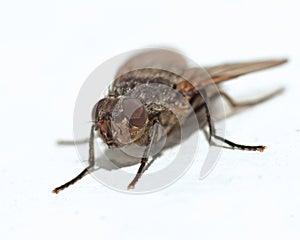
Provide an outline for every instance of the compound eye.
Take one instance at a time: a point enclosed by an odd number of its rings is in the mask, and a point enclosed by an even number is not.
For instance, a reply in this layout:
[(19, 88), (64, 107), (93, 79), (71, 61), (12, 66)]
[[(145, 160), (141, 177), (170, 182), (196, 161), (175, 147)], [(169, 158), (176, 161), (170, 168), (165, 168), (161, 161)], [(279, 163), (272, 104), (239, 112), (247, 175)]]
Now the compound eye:
[(148, 116), (145, 106), (138, 100), (133, 98), (127, 98), (123, 101), (122, 106), (124, 115), (128, 118), (130, 124), (137, 127), (143, 127), (145, 124), (147, 120)]
[(93, 122), (97, 122), (99, 120), (98, 117), (99, 116), (99, 112), (103, 107), (104, 104), (106, 100), (105, 98), (103, 99), (102, 99), (95, 104), (92, 110), (92, 118)]
[(92, 118), (93, 122), (97, 122), (97, 118), (98, 114), (97, 107), (98, 104), (95, 104), (92, 110)]

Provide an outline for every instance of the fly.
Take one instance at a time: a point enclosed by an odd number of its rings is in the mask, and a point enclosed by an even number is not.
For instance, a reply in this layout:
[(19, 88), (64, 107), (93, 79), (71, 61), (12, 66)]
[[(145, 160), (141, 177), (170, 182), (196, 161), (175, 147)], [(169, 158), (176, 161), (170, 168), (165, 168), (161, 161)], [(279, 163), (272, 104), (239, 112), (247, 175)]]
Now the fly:
[[(140, 161), (140, 165), (134, 178), (128, 185), (128, 189), (133, 189), (147, 167), (148, 160), (151, 155), (151, 149), (160, 138), (160, 129), (164, 128), (168, 136), (180, 125), (178, 118), (166, 105), (171, 104), (180, 112), (179, 117), (184, 124), (192, 113), (190, 109), (195, 113), (201, 113), (198, 119), (200, 127), (208, 126), (209, 132), (208, 140), (210, 144), (213, 138), (219, 140), (233, 149), (264, 152), (265, 146), (261, 145), (254, 146), (235, 143), (216, 134), (214, 123), (211, 117), (207, 101), (212, 100), (219, 94), (233, 107), (254, 105), (276, 95), (273, 93), (254, 102), (236, 103), (226, 92), (213, 92), (209, 90), (212, 84), (218, 85), (224, 81), (238, 77), (245, 74), (277, 66), (287, 62), (287, 59), (277, 59), (226, 64), (203, 68), (207, 74), (202, 73), (198, 68), (188, 68), (184, 59), (181, 55), (167, 50), (154, 50), (142, 53), (129, 59), (119, 70), (107, 96), (96, 103), (92, 111), (92, 123), (89, 140), (89, 165), (76, 177), (70, 181), (54, 189), (52, 193), (57, 193), (73, 184), (89, 173), (93, 171), (95, 165), (94, 138), (95, 133), (111, 148), (120, 148), (132, 143), (144, 147)], [(183, 96), (185, 101), (180, 102), (179, 98), (171, 91), (175, 91)], [(164, 66), (174, 67), (176, 73), (164, 69)], [(149, 62), (152, 67), (143, 67)], [(136, 90), (134, 94), (127, 94), (134, 89)], [(185, 107), (187, 102), (192, 108)], [(149, 86), (144, 90), (143, 86)], [(163, 58), (163, 62), (158, 61)]]

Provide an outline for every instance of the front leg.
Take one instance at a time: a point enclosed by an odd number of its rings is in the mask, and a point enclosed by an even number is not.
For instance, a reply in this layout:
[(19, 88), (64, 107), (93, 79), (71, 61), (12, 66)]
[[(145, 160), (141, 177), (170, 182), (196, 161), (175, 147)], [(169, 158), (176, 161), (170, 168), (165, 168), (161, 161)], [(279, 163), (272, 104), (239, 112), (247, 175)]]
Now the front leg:
[(95, 160), (94, 145), (94, 133), (95, 127), (96, 126), (92, 125), (90, 133), (89, 144), (89, 166), (84, 169), (80, 174), (71, 180), (60, 186), (56, 188), (52, 191), (53, 193), (57, 194), (61, 191), (73, 184), (82, 178), (90, 172), (92, 171), (95, 164)]
[(156, 138), (158, 130), (159, 124), (157, 121), (154, 121), (154, 125), (149, 129), (148, 142), (147, 146), (143, 154), (143, 157), (142, 157), (140, 166), (134, 178), (128, 186), (128, 190), (130, 189), (134, 189), (135, 185), (144, 172), (146, 164), (147, 164), (149, 157), (151, 148)]

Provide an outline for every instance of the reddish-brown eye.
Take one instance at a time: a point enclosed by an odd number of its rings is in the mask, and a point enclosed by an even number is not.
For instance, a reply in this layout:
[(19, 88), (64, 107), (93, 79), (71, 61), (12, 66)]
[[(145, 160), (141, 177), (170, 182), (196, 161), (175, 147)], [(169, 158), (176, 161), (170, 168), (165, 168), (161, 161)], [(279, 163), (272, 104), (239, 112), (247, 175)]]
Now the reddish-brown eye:
[(96, 122), (97, 120), (98, 113), (97, 108), (98, 104), (95, 104), (92, 110), (92, 118), (93, 122)]
[(146, 109), (142, 103), (138, 100), (133, 98), (126, 98), (123, 102), (122, 104), (123, 110), (124, 115), (128, 118), (130, 124), (137, 127), (143, 127), (145, 124), (147, 120), (147, 113)]
[(92, 119), (95, 123), (96, 122), (98, 121), (98, 117), (100, 109), (103, 108), (104, 102), (105, 104), (106, 99), (104, 99), (106, 98), (102, 99), (95, 104), (92, 110)]

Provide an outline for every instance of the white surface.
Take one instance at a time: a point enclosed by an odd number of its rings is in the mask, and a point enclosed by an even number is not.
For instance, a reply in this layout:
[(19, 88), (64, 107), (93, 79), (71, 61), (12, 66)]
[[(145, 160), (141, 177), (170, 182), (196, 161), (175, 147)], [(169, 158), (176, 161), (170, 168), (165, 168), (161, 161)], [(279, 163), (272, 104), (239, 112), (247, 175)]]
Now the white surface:
[[(300, 209), (300, 197), (299, 192), (300, 178), (299, 141), (300, 137), (299, 88), (300, 39), (298, 34), (299, 8), (296, 1), (232, 1), (184, 1), (176, 3), (172, 1), (131, 2), (83, 1), (13, 1), (0, 3), (0, 27), (1, 31), (0, 46), (1, 145), (0, 186), (1, 195), (0, 206), (0, 237), (4, 239), (155, 239), (299, 239)], [(72, 114), (76, 96), (83, 81), (95, 67), (108, 58), (125, 51), (155, 45), (176, 47), (200, 64), (212, 64), (228, 61), (254, 59), (262, 57), (287, 56), (292, 61), (284, 67), (249, 76), (227, 83), (227, 89), (238, 99), (252, 96), (258, 92), (263, 93), (276, 86), (284, 85), (288, 89), (280, 97), (235, 116), (227, 121), (227, 134), (229, 138), (247, 143), (265, 143), (269, 148), (263, 153), (258, 153), (224, 150), (220, 161), (210, 176), (201, 182), (198, 178), (202, 161), (195, 162), (186, 175), (169, 188), (152, 194), (136, 196), (115, 192), (102, 186), (89, 176), (58, 195), (51, 194), (52, 188), (78, 173), (82, 168), (74, 148), (62, 148), (55, 145), (57, 138), (72, 138)]]

